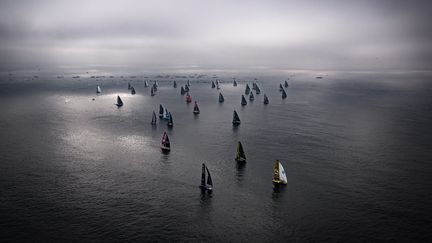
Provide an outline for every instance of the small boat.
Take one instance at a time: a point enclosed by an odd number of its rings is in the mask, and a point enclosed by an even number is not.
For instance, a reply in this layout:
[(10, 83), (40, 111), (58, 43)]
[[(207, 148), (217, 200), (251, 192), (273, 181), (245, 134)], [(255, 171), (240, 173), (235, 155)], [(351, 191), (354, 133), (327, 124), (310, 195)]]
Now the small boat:
[(255, 90), (257, 85), (256, 84), (254, 81), (252, 84), (252, 90)]
[(131, 90), (132, 87), (130, 83), (128, 81), (128, 90)]
[(269, 104), (269, 100), (267, 96), (266, 95), (265, 93), (264, 95), (264, 103), (265, 105)]
[(186, 92), (183, 86), (181, 86), (181, 95), (184, 95)]
[(119, 95), (117, 98), (117, 104), (114, 104), (119, 107), (123, 106), (123, 103)]
[(169, 138), (166, 132), (164, 132), (162, 139), (161, 146), (161, 150), (164, 152), (169, 152), (170, 150), (170, 143)]
[(175, 80), (174, 79), (173, 86), (175, 88), (177, 88), (177, 84)]
[(284, 89), (282, 85), (283, 84), (280, 84), (279, 89), (279, 91), (283, 91)]
[(250, 88), (248, 84), (246, 84), (245, 94), (248, 95), (250, 91)]
[(237, 151), (235, 159), (238, 162), (246, 162), (246, 158), (244, 150), (242, 145), (240, 141), (239, 140), (237, 147)]
[(101, 93), (101, 89), (99, 85), (98, 84), (96, 91), (97, 94)]
[(169, 119), (169, 113), (167, 109), (165, 107), (164, 110), (163, 114), (162, 119), (167, 120)]
[(192, 99), (190, 95), (188, 94), (190, 93), (187, 93), (186, 98), (186, 102), (188, 103), (192, 102)]
[(212, 81), (211, 87), (214, 88), (216, 87), (215, 83)]
[(222, 103), (224, 102), (224, 98), (222, 94), (220, 92), (219, 97), (219, 102)]
[(277, 185), (278, 184), (287, 184), (287, 179), (285, 171), (282, 165), (279, 160), (276, 160), (274, 168), (274, 174), (272, 182)]
[(285, 90), (285, 89), (282, 89), (282, 97), (284, 100), (287, 96), (287, 94)]
[(154, 81), (154, 86), (157, 87), (159, 86), (157, 80)]
[(167, 120), (169, 120), (167, 124), (168, 127), (173, 127), (173, 121), (171, 112), (169, 112), (168, 115), (169, 119)]
[(164, 113), (164, 106), (163, 108), (162, 104), (160, 104), (159, 109), (159, 117), (162, 118)]
[(314, 78), (319, 79), (323, 79), (323, 77), (321, 76), (317, 76)]
[(135, 87), (131, 87), (131, 94), (134, 95), (136, 94), (136, 92), (134, 88)]
[(149, 84), (146, 80), (144, 84), (145, 87), (149, 87)]
[(249, 99), (251, 101), (255, 100), (254, 99), (254, 97), (253, 92), (250, 92)]
[(157, 86), (155, 82), (152, 87), (154, 90), (155, 91), (157, 91)]
[(187, 84), (188, 88), (190, 85), (190, 81), (188, 79)]
[[(202, 171), (201, 182), (200, 186), (199, 186), (202, 191), (203, 192), (208, 191), (206, 192), (211, 193), (213, 188), (213, 185), (210, 173), (207, 166), (203, 163), (202, 166)], [(206, 179), (206, 171), (207, 173), (207, 182)]]
[(233, 116), (233, 122), (232, 120), (233, 125), (239, 125), (241, 122), (239, 117), (236, 111), (234, 109)]
[(152, 86), (151, 91), (151, 96), (154, 96), (155, 94), (154, 88)]
[(188, 91), (190, 90), (188, 85), (185, 85), (185, 88), (184, 88), (186, 92), (190, 92)]
[(235, 79), (233, 81), (233, 86), (236, 87), (237, 85), (237, 83)]
[(155, 111), (153, 111), (153, 114), (151, 123), (152, 125), (156, 125), (156, 122), (157, 120)]
[(244, 96), (244, 94), (243, 96), (242, 94), (241, 103), (242, 106), (247, 105), (247, 102)]
[(216, 86), (217, 86), (221, 83), (220, 82), (217, 78), (216, 82)]
[(289, 85), (287, 81), (288, 80), (285, 80), (284, 85), (284, 87), (288, 87)]
[(257, 95), (260, 94), (261, 91), (259, 87), (257, 86), (259, 85), (257, 85), (255, 90)]
[(199, 108), (196, 101), (195, 102), (195, 103), (193, 111), (194, 114), (199, 114), (200, 112)]
[(219, 90), (220, 88), (219, 83), (216, 84), (216, 89)]

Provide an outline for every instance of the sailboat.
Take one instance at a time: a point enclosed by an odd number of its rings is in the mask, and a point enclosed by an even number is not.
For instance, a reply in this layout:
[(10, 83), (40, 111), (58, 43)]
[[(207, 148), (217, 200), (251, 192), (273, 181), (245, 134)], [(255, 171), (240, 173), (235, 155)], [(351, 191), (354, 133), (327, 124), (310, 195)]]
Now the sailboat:
[(282, 99), (285, 99), (287, 96), (285, 89), (282, 89)]
[(123, 106), (123, 103), (119, 95), (117, 98), (117, 104), (114, 104), (119, 107)]
[(250, 91), (250, 88), (248, 84), (246, 84), (245, 94), (248, 95)]
[(156, 80), (155, 82), (152, 87), (153, 87), (154, 91), (157, 91), (157, 87)]
[(288, 87), (289, 86), (287, 80), (285, 80), (284, 85), (286, 87)]
[(181, 95), (184, 95), (186, 92), (183, 86), (181, 86)]
[(219, 83), (216, 84), (216, 89), (219, 90), (220, 88)]
[(199, 114), (200, 112), (199, 108), (196, 101), (195, 102), (195, 103), (193, 111), (194, 114)]
[(240, 141), (239, 140), (237, 147), (237, 151), (235, 159), (238, 162), (246, 162), (246, 158), (244, 150), (242, 145)]
[(168, 127), (172, 127), (173, 125), (173, 121), (171, 112), (168, 113), (169, 120), (167, 124)]
[(98, 84), (96, 91), (97, 94), (101, 93), (101, 89), (99, 85)]
[(162, 119), (167, 120), (169, 119), (169, 113), (167, 109), (168, 108), (164, 108), (164, 110), (163, 114)]
[(250, 92), (249, 99), (251, 101), (255, 100), (254, 99), (254, 97), (253, 92)]
[(153, 111), (153, 114), (151, 123), (152, 125), (156, 125), (156, 122), (157, 120), (155, 111)]
[(164, 106), (163, 108), (162, 104), (160, 104), (159, 109), (159, 117), (162, 118), (164, 113)]
[(279, 91), (283, 91), (284, 90), (282, 84), (280, 84)]
[(188, 85), (185, 85), (185, 88), (184, 88), (186, 92), (190, 92), (188, 91), (190, 90)]
[(247, 105), (247, 102), (244, 96), (244, 94), (243, 96), (242, 94), (241, 103), (242, 106)]
[(190, 85), (190, 81), (188, 79), (187, 84), (188, 88)]
[(257, 95), (260, 94), (260, 87), (259, 89), (258, 85), (256, 85), (256, 89), (255, 90)]
[(274, 168), (274, 174), (272, 182), (275, 184), (287, 184), (287, 179), (285, 171), (282, 165), (279, 160), (276, 160)]
[(234, 109), (233, 116), (233, 122), (232, 120), (233, 125), (239, 125), (241, 122), (239, 117), (236, 111)]
[[(213, 188), (213, 185), (210, 173), (207, 166), (203, 163), (202, 165), (202, 169), (201, 182), (200, 186), (199, 186), (203, 192), (208, 191), (206, 192), (211, 193)], [(207, 182), (206, 179), (206, 171), (207, 173)]]
[(131, 86), (132, 87), (130, 83), (128, 81), (128, 90), (131, 90)]
[(147, 79), (144, 84), (145, 87), (148, 87), (149, 86), (149, 82), (148, 84)]
[(224, 98), (222, 94), (220, 92), (219, 97), (219, 101), (220, 103), (224, 102)]
[(157, 80), (154, 81), (154, 86), (157, 87), (159, 86)]
[(256, 88), (256, 83), (254, 81), (252, 84), (252, 90), (255, 90)]
[(155, 94), (154, 88), (152, 86), (151, 91), (151, 96), (154, 96)]
[(134, 95), (136, 94), (136, 92), (134, 88), (135, 87), (131, 87), (131, 94)]
[(187, 93), (186, 98), (186, 102), (188, 103), (192, 102), (192, 99), (190, 95), (188, 94), (190, 93)]
[(164, 152), (169, 152), (170, 150), (170, 143), (169, 138), (166, 132), (164, 132), (162, 139), (161, 146), (161, 150)]
[(233, 86), (236, 87), (237, 85), (237, 81), (236, 83), (235, 77), (233, 81)]
[(215, 88), (216, 87), (214, 81), (212, 81), (211, 86), (213, 88)]
[(175, 88), (177, 88), (177, 84), (175, 80), (174, 79), (173, 86)]
[(266, 95), (265, 93), (264, 95), (264, 103), (265, 105), (269, 104), (269, 100), (267, 96)]

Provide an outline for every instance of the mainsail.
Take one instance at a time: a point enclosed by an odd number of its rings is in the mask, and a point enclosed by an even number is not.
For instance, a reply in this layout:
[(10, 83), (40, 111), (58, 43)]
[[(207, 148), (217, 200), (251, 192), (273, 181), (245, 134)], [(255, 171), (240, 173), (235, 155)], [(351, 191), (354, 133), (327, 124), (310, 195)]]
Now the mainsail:
[(260, 94), (260, 87), (259, 89), (258, 85), (256, 85), (256, 89), (255, 90), (257, 95)]
[(282, 89), (282, 97), (284, 100), (287, 96), (285, 89)]
[(165, 131), (162, 138), (161, 147), (162, 151), (168, 152), (169, 150), (170, 152), (170, 143), (169, 138), (166, 132)]
[(173, 86), (175, 88), (177, 88), (177, 84), (175, 80), (174, 79)]
[(148, 82), (146, 81), (145, 80), (144, 86), (147, 87), (149, 86)]
[[(206, 166), (203, 162), (202, 167), (201, 184), (200, 184), (199, 188), (200, 187), (202, 191), (208, 191), (210, 194), (213, 188), (213, 185), (210, 173), (207, 166)], [(206, 171), (207, 173), (207, 182), (206, 179)]]
[(183, 86), (181, 86), (181, 95), (184, 95), (186, 92)]
[(173, 125), (173, 120), (171, 112), (168, 113), (169, 120), (167, 124), (168, 127), (172, 127)]
[(214, 81), (212, 81), (211, 87), (214, 88), (216, 87)]
[(131, 87), (131, 94), (134, 95), (136, 94), (136, 92), (134, 88), (135, 87)]
[(254, 99), (253, 91), (252, 93), (251, 91), (249, 98), (250, 101), (253, 101)]
[(98, 84), (96, 91), (96, 93), (101, 93), (101, 89), (99, 85)]
[(239, 140), (237, 147), (237, 153), (235, 159), (238, 162), (245, 162), (246, 160), (246, 158), (243, 147), (240, 141)]
[(250, 91), (250, 88), (248, 84), (246, 84), (245, 94), (248, 95)]
[(115, 104), (119, 107), (123, 106), (123, 103), (119, 95), (117, 98), (117, 104)]
[(237, 86), (237, 83), (235, 79), (233, 81), (233, 86)]
[(151, 123), (152, 125), (156, 125), (156, 122), (157, 120), (155, 111), (153, 111), (153, 114)]
[(152, 86), (151, 91), (151, 96), (154, 96), (155, 94), (154, 88)]
[(274, 168), (274, 176), (272, 181), (273, 183), (282, 184), (287, 184), (287, 179), (285, 171), (282, 165), (279, 160), (276, 160)]
[(164, 113), (164, 106), (163, 108), (162, 104), (160, 104), (159, 109), (159, 117), (162, 118)]
[(219, 97), (219, 101), (220, 103), (224, 102), (224, 98), (222, 94), (220, 92)]
[(242, 106), (247, 105), (247, 102), (243, 94), (241, 100), (241, 105), (244, 105)]
[(194, 114), (199, 114), (200, 112), (199, 108), (196, 101), (195, 102), (195, 103), (193, 111)]
[(265, 93), (264, 95), (264, 103), (265, 105), (269, 104), (269, 100), (267, 96), (266, 95)]
[(234, 109), (233, 116), (233, 122), (232, 120), (233, 125), (239, 125), (241, 122), (239, 117), (236, 111)]
[(285, 80), (284, 85), (286, 87), (288, 87), (289, 86), (287, 80)]

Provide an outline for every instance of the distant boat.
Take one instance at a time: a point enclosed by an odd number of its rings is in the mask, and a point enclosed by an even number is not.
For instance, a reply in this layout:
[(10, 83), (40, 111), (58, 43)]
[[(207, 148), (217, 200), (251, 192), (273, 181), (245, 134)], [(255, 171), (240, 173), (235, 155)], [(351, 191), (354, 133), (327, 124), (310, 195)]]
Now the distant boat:
[(166, 132), (164, 132), (162, 139), (161, 146), (161, 150), (164, 152), (169, 152), (170, 150), (170, 143), (169, 138)]
[(217, 86), (221, 83), (220, 82), (217, 78), (216, 82), (216, 86)]
[(237, 151), (235, 159), (238, 162), (246, 162), (246, 158), (244, 150), (242, 145), (240, 141), (239, 140), (237, 147)]
[(175, 88), (177, 88), (177, 84), (175, 80), (174, 79), (173, 86)]
[(256, 85), (256, 89), (255, 90), (257, 95), (260, 94), (261, 91), (259, 87), (257, 86), (259, 85)]
[(215, 83), (212, 81), (211, 87), (214, 88), (216, 87)]
[(165, 106), (163, 114), (162, 119), (167, 120), (169, 119), (169, 113), (166, 107)]
[(274, 168), (274, 174), (272, 182), (275, 184), (287, 184), (287, 179), (285, 171), (282, 165), (279, 160), (276, 160)]
[(236, 111), (234, 109), (233, 116), (233, 122), (232, 120), (233, 125), (239, 125), (241, 122), (239, 117)]
[(190, 90), (188, 85), (185, 85), (184, 91), (185, 90), (186, 92), (190, 92), (188, 91)]
[(279, 91), (283, 91), (284, 89), (282, 85), (283, 84), (280, 84)]
[(237, 83), (235, 79), (233, 81), (233, 86), (236, 87), (237, 85)]
[(284, 87), (288, 87), (289, 85), (287, 81), (288, 80), (285, 80), (284, 85)]
[(224, 102), (224, 98), (222, 94), (220, 92), (219, 95), (219, 102), (222, 103)]
[(181, 86), (181, 95), (184, 95), (186, 92), (183, 86)]
[(247, 105), (247, 102), (243, 94), (241, 100), (241, 105), (244, 105), (242, 106)]
[(154, 91), (157, 91), (157, 86), (156, 82), (155, 82), (152, 87)]
[(149, 84), (146, 80), (144, 84), (145, 87), (149, 87)]
[(195, 102), (195, 103), (193, 111), (194, 114), (199, 114), (200, 112), (199, 108), (196, 101)]
[(254, 81), (252, 84), (252, 90), (255, 90), (257, 85), (256, 84)]
[(216, 86), (217, 90), (221, 89), (220, 88), (219, 83), (217, 83)]
[(101, 93), (101, 89), (99, 85), (98, 84), (96, 91), (97, 94)]
[(154, 81), (154, 86), (157, 87), (159, 86), (157, 80)]
[(119, 107), (123, 106), (123, 103), (119, 95), (117, 98), (117, 104), (114, 105), (117, 105)]
[(159, 109), (159, 117), (162, 118), (164, 113), (164, 106), (163, 108), (162, 104), (160, 104)]
[(188, 94), (190, 93), (187, 93), (186, 98), (186, 102), (188, 103), (192, 102), (192, 99), (190, 95)]
[(152, 86), (151, 91), (151, 96), (154, 96), (155, 94), (154, 88)]
[[(202, 165), (202, 170), (201, 183), (199, 187), (200, 187), (203, 192), (208, 191), (206, 192), (211, 193), (213, 188), (213, 185), (210, 173), (208, 169), (204, 163)], [(206, 171), (207, 173), (207, 182), (206, 179)]]
[(255, 100), (254, 99), (254, 97), (253, 92), (250, 92), (249, 99), (251, 101)]
[(323, 79), (323, 77), (321, 76), (317, 76), (316, 79)]
[(173, 120), (171, 112), (169, 112), (168, 115), (169, 119), (167, 120), (169, 120), (167, 124), (168, 127), (173, 127)]
[(128, 90), (131, 90), (132, 87), (130, 83), (128, 81)]
[(187, 84), (187, 86), (190, 86), (190, 81), (188, 79)]
[(134, 95), (136, 94), (136, 92), (134, 88), (135, 87), (131, 87), (131, 94)]
[(269, 104), (269, 100), (267, 96), (266, 95), (265, 93), (264, 95), (264, 103), (265, 105)]
[(248, 84), (246, 84), (245, 94), (248, 95), (250, 91), (250, 88)]
[(157, 120), (155, 111), (153, 111), (153, 114), (151, 123), (152, 125), (156, 125), (156, 122)]
[(287, 94), (285, 90), (285, 89), (282, 89), (282, 97), (284, 100), (287, 96)]

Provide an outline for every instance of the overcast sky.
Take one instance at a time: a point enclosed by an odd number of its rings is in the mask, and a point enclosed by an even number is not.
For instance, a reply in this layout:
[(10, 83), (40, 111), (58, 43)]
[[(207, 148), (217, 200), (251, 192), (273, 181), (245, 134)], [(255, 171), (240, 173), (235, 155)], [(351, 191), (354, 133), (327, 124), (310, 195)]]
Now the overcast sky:
[(430, 69), (432, 58), (431, 4), (426, 1), (377, 1), (310, 1), (306, 0), (290, 1), (265, 0), (261, 1), (204, 0), (140, 1), (126, 0), (116, 1), (104, 0), (96, 1), (84, 0), (62, 1), (8, 1), (0, 0), (0, 69), (24, 68), (109, 67), (166, 68), (197, 67), (208, 68), (267, 68), (314, 69)]

